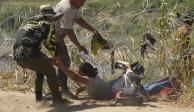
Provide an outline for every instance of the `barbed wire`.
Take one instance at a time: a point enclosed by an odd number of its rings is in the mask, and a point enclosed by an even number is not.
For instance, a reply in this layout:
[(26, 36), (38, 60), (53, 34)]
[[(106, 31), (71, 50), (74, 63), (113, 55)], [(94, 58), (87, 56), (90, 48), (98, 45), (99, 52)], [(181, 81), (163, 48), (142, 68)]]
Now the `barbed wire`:
[[(126, 36), (125, 40), (118, 41), (120, 42), (124, 41), (126, 43), (121, 45), (128, 47), (128, 53), (130, 53), (125, 55), (133, 54), (137, 55), (132, 51), (134, 51), (138, 52), (139, 46), (137, 40), (135, 39), (137, 36), (136, 33), (139, 36), (143, 35), (143, 33), (147, 32), (151, 32), (157, 37), (161, 29), (153, 24), (156, 20), (156, 22), (160, 20), (162, 18), (159, 16), (155, 16), (154, 18), (154, 15), (160, 15), (162, 9), (158, 8), (149, 8), (150, 3), (152, 3), (148, 0), (145, 0), (142, 4), (142, 8), (138, 10), (128, 10), (124, 12), (118, 12), (118, 14), (114, 16), (109, 16), (105, 17), (101, 15), (106, 14), (106, 11), (112, 8), (118, 7), (119, 8), (123, 8), (130, 7), (130, 6), (126, 4), (120, 4), (122, 3), (118, 0), (113, 0), (114, 4), (110, 6), (99, 8), (101, 9), (97, 10), (96, 14), (93, 18), (98, 18), (96, 19), (98, 20), (93, 23), (94, 26), (99, 24), (103, 25), (105, 20), (114, 20), (119, 18), (120, 21), (118, 29), (118, 33), (119, 32), (125, 33), (126, 27), (126, 26), (130, 24), (134, 24), (137, 20), (144, 24), (139, 25), (143, 31), (133, 31), (135, 32), (129, 31), (128, 35), (122, 34)], [(174, 10), (179, 6), (178, 2), (176, 2), (176, 4), (171, 8), (167, 8), (164, 19), (168, 21), (169, 22), (168, 26), (170, 27), (162, 30), (165, 32), (174, 32), (177, 28), (177, 27), (180, 23), (178, 19), (177, 20), (174, 14)], [(0, 23), (0, 27), (5, 23), (10, 20), (10, 19), (15, 17), (26, 18), (26, 15), (24, 15), (19, 11), (17, 12), (16, 12), (12, 15), (6, 18)], [(8, 51), (6, 46), (7, 44), (7, 40), (6, 42), (7, 35), (0, 28), (0, 32), (4, 39), (3, 42), (0, 47), (2, 50), (5, 49), (5, 51)], [(101, 33), (105, 33), (110, 36), (111, 34), (108, 32), (112, 32), (109, 29), (100, 31)], [(87, 2), (86, 6), (87, 5), (88, 5), (97, 1), (98, 0), (94, 0)], [(166, 40), (164, 44), (168, 46), (170, 40)], [(163, 45), (160, 44), (155, 47), (159, 48)], [(185, 6), (184, 9), (188, 11), (188, 6)], [(160, 43), (160, 39), (158, 37), (158, 43)], [(88, 9), (85, 8), (81, 9), (83, 10), (83, 11)], [(127, 41), (129, 44), (129, 39), (130, 41), (130, 45), (128, 44), (127, 46)], [(88, 36), (92, 36), (87, 33), (86, 34)], [(164, 53), (170, 54), (170, 52), (166, 52)], [(161, 49), (156, 49), (157, 52), (157, 50), (159, 51)], [(55, 4), (57, 0), (55, 0), (54, 4)], [(132, 50), (130, 47), (128, 46), (132, 46)], [(33, 12), (28, 12), (31, 13), (35, 13)], [(122, 59), (122, 56), (119, 57)], [(141, 38), (142, 37), (137, 37), (139, 38)]]

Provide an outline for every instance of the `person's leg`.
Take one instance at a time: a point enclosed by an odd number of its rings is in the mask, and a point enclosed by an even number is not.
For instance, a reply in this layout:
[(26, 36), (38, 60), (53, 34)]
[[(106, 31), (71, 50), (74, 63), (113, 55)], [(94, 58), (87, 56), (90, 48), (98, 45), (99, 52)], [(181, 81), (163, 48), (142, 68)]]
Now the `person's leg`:
[(39, 72), (36, 72), (35, 86), (35, 91), (36, 101), (41, 101), (42, 99), (42, 91), (44, 76), (45, 75)]
[(143, 86), (146, 93), (148, 93), (150, 95), (154, 95), (160, 92), (161, 89), (165, 87), (172, 87), (170, 78), (169, 80), (164, 81), (157, 83), (152, 83), (151, 85), (147, 86)]
[(64, 91), (68, 90), (67, 81), (67, 77), (63, 72), (63, 71), (58, 68), (57, 69), (57, 78), (59, 86), (62, 87), (63, 91)]
[[(71, 64), (69, 53), (68, 55), (68, 51), (63, 39), (59, 40), (58, 41), (58, 42), (56, 46), (57, 51), (56, 49), (57, 54), (60, 58), (66, 67), (70, 67), (70, 62)], [(63, 72), (63, 71), (58, 68), (57, 69), (57, 76), (58, 82), (60, 87), (62, 87), (62, 89), (66, 95), (75, 99), (77, 99), (77, 97), (70, 92), (68, 87), (67, 84), (68, 79), (67, 77)]]
[(147, 88), (152, 85), (156, 83), (158, 83), (169, 80), (171, 78), (169, 77), (165, 77), (160, 80), (155, 81), (142, 85), (146, 88)]
[[(57, 51), (56, 49), (57, 54), (60, 58), (63, 63), (66, 67), (70, 67), (70, 58), (65, 44), (63, 39), (59, 40), (58, 41), (56, 47)], [(67, 90), (68, 89), (67, 84), (67, 77), (63, 72), (63, 71), (58, 68), (57, 69), (57, 76), (59, 84), (62, 88), (63, 90)]]
[(46, 74), (44, 75), (46, 76), (49, 88), (50, 89), (53, 96), (53, 103), (57, 103), (61, 101), (62, 101), (62, 100), (61, 96), (59, 92), (59, 87), (57, 82), (55, 69), (50, 63), (46, 56), (43, 54), (41, 54), (41, 56), (34, 58), (33, 58), (26, 60), (20, 61), (22, 60), (18, 61), (17, 60), (18, 65), (19, 65), (26, 68), (39, 72), (42, 74)]

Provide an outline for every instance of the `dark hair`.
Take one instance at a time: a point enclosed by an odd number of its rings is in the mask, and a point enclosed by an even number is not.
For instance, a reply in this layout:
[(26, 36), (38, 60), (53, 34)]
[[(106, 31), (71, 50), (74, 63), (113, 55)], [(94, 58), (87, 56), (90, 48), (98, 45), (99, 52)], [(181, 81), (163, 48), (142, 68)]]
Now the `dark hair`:
[(94, 68), (91, 64), (87, 62), (82, 62), (84, 63), (81, 63), (79, 67), (79, 71), (81, 71), (84, 75), (85, 76), (92, 77), (96, 77), (98, 73), (98, 72), (97, 68)]

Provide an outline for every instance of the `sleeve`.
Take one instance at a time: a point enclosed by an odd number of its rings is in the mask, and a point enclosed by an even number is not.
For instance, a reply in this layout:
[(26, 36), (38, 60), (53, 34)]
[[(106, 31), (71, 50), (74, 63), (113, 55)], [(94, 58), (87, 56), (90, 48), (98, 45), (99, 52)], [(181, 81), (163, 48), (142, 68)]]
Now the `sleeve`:
[(72, 19), (71, 14), (70, 16), (68, 12), (65, 12), (63, 16), (59, 21), (60, 21), (60, 28), (67, 29), (73, 29), (73, 17)]
[(75, 19), (81, 18), (81, 16), (78, 9), (71, 9), (67, 11), (65, 11), (63, 16), (60, 20), (60, 27), (64, 29), (73, 29), (73, 26)]
[(72, 13), (70, 9), (71, 8), (66, 8), (64, 3), (62, 2), (58, 4), (57, 4), (54, 9), (55, 11), (55, 12), (59, 13), (63, 13), (63, 17), (62, 15), (61, 19), (58, 20), (58, 22), (59, 24), (58, 23), (59, 28), (66, 29), (72, 29), (73, 27), (73, 23), (72, 25), (73, 22)]

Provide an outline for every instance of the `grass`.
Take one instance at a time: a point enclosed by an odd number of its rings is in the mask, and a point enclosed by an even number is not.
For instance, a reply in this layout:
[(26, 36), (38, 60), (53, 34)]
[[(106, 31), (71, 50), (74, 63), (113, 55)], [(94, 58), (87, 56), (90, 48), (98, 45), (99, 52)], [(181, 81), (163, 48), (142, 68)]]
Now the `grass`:
[[(148, 4), (147, 7), (145, 7), (143, 0), (138, 1), (134, 0), (129, 1), (121, 0), (117, 2), (110, 0), (103, 1), (105, 0), (96, 0), (94, 1), (87, 1), (85, 5), (82, 10), (83, 17), (88, 21), (94, 25), (102, 34), (106, 38), (112, 40), (115, 44), (119, 44), (127, 47), (132, 51), (136, 50), (138, 54), (139, 46), (139, 41), (141, 40), (143, 33), (148, 31), (152, 32), (157, 39), (159, 45), (161, 40), (159, 32), (159, 26), (158, 20), (160, 19), (160, 13), (151, 14), (153, 13), (138, 13), (137, 9), (138, 10), (143, 10), (143, 8), (149, 8), (159, 7), (162, 1), (157, 0)], [(47, 3), (51, 3), (55, 2), (50, 0), (51, 1), (44, 0), (40, 2), (32, 1), (25, 0), (21, 2), (20, 0), (12, 0), (11, 2), (7, 2), (2, 8), (4, 9), (1, 13), (0, 21), (2, 21), (11, 16), (18, 14), (1, 25), (2, 30), (7, 34), (11, 34), (15, 33), (20, 25), (24, 19), (38, 12), (39, 5)], [(81, 35), (85, 35), (90, 36), (91, 34), (80, 29), (80, 27), (75, 26), (76, 32), (80, 33)], [(89, 37), (79, 41), (84, 44), (89, 44), (88, 40)], [(175, 2), (171, 2), (167, 5), (175, 5)], [(153, 59), (147, 63), (154, 63)], [(157, 72), (156, 76), (158, 76), (159, 73)], [(153, 71), (152, 69), (147, 71)], [(159, 16), (154, 16), (158, 14)], [(156, 60), (155, 63), (159, 61)], [(22, 3), (25, 2), (25, 4)]]

